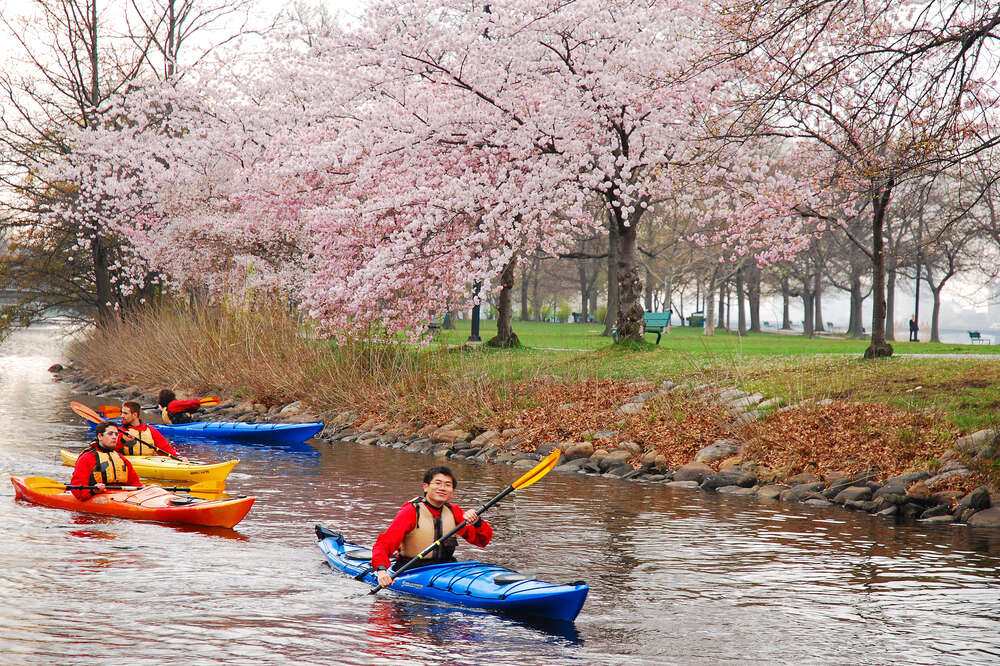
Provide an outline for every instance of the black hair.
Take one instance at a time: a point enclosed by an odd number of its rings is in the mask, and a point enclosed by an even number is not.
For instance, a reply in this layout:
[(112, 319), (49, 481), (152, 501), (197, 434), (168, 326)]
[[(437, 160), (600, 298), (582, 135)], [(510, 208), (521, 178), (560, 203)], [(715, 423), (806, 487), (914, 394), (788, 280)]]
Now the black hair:
[(427, 470), (423, 478), (423, 483), (429, 484), (435, 475), (444, 475), (450, 477), (452, 481), (453, 488), (457, 489), (457, 479), (448, 466), (438, 466)]
[(108, 421), (104, 421), (96, 425), (95, 431), (98, 436), (102, 434), (109, 429), (116, 427), (115, 423)]
[(168, 389), (162, 389), (158, 395), (158, 405), (162, 407), (166, 407), (169, 403), (176, 399), (176, 395), (172, 390)]

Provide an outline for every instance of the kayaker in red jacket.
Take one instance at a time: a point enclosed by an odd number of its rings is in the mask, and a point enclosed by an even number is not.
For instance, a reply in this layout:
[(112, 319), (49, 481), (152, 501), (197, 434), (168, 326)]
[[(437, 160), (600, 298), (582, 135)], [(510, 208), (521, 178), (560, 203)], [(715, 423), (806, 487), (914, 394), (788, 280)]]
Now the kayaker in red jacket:
[(70, 490), (80, 501), (90, 499), (93, 495), (105, 492), (107, 484), (138, 486), (142, 485), (138, 475), (128, 460), (115, 450), (119, 435), (116, 425), (110, 422), (102, 422), (96, 427), (97, 440), (79, 456), (75, 465), (70, 485), (84, 485), (95, 486), (97, 490), (81, 489)]
[[(449, 467), (434, 467), (426, 472), (423, 479), (424, 496), (415, 498), (402, 506), (387, 530), (379, 536), (372, 550), (371, 566), (375, 569), (379, 584), (385, 588), (393, 582), (388, 570), (391, 555), (395, 558), (391, 565), (397, 570), (464, 520), (470, 523), (457, 533), (473, 545), (484, 547), (492, 540), (493, 528), (474, 511), (463, 512), (458, 506), (449, 503), (458, 484)], [(418, 566), (455, 561), (453, 556), (458, 540), (453, 536), (438, 548), (427, 555)]]
[(128, 401), (123, 403), (121, 411), (121, 424), (134, 439), (129, 439), (125, 437), (119, 439), (117, 450), (124, 455), (159, 456), (165, 455), (180, 457), (177, 451), (162, 434), (152, 426), (142, 421), (141, 416), (141, 407), (138, 402)]
[(201, 402), (195, 399), (189, 400), (177, 400), (174, 392), (169, 389), (162, 389), (158, 395), (158, 404), (161, 410), (161, 415), (165, 423), (172, 424), (180, 424), (192, 422), (194, 420), (192, 414), (201, 408)]

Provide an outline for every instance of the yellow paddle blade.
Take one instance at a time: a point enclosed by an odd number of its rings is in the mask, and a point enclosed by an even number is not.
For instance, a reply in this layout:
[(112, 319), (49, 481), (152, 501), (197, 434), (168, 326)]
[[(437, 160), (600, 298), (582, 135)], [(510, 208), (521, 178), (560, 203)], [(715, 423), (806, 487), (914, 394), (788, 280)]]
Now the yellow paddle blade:
[(213, 406), (217, 405), (221, 403), (221, 399), (213, 396), (209, 396), (200, 399), (199, 401), (202, 406)]
[(556, 465), (562, 452), (558, 449), (554, 449), (551, 453), (542, 460), (533, 468), (510, 485), (516, 490), (526, 488), (542, 478)]
[(58, 494), (66, 491), (66, 485), (55, 480), (44, 477), (29, 477), (24, 480), (26, 485), (32, 490), (44, 494)]
[(72, 410), (77, 414), (86, 420), (93, 423), (102, 423), (105, 419), (100, 416), (95, 410), (81, 403), (73, 401), (70, 404)]

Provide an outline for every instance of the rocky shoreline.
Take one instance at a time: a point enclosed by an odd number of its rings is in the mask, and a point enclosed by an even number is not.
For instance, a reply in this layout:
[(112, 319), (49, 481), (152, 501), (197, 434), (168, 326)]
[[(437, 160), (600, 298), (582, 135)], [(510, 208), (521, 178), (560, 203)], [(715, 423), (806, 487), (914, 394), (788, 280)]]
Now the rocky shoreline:
[[(965, 460), (995, 459), (1000, 451), (1000, 432), (988, 428), (956, 440), (938, 469), (915, 471), (880, 480), (874, 471), (854, 473), (829, 472), (821, 476), (807, 471), (783, 479), (773, 471), (742, 460), (738, 441), (722, 438), (698, 451), (692, 461), (671, 469), (662, 454), (633, 442), (620, 442), (604, 449), (594, 443), (614, 436), (614, 432), (595, 432), (593, 441), (545, 443), (526, 451), (519, 448), (523, 440), (516, 431), (471, 432), (454, 423), (417, 426), (383, 423), (372, 417), (363, 421), (352, 411), (313, 414), (298, 402), (274, 407), (230, 400), (202, 411), (208, 419), (253, 422), (295, 422), (322, 421), (327, 425), (315, 438), (332, 443), (353, 443), (391, 448), (440, 457), (510, 465), (527, 470), (557, 447), (564, 453), (556, 470), (644, 483), (661, 483), (671, 487), (750, 497), (768, 501), (799, 502), (815, 506), (840, 506), (894, 520), (967, 525), (974, 528), (1000, 528), (1000, 494), (986, 485), (966, 492), (938, 488), (946, 482), (972, 474)], [(777, 401), (733, 389), (702, 386), (685, 389), (716, 406), (723, 406), (735, 429), (760, 417), (762, 410), (777, 408)], [(155, 404), (156, 394), (135, 386), (97, 382), (75, 369), (56, 365), (50, 369), (59, 380), (71, 383), (81, 392), (118, 401), (137, 400), (144, 404)], [(681, 389), (672, 382), (665, 382), (654, 391), (643, 391), (618, 407), (622, 414), (639, 412), (649, 398)]]

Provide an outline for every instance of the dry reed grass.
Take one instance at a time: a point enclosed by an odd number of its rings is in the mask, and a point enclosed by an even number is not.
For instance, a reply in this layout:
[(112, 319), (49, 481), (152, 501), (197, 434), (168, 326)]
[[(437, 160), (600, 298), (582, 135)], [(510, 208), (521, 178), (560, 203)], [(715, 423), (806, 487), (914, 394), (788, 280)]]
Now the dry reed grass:
[(430, 417), (464, 421), (524, 399), (519, 390), (495, 379), (505, 371), (484, 372), (482, 356), (471, 361), (464, 352), (423, 350), (407, 345), (359, 338), (338, 344), (308, 337), (282, 303), (259, 303), (252, 311), (229, 306), (195, 311), (177, 303), (141, 312), (125, 320), (93, 331), (69, 351), (77, 366), (94, 377), (148, 388), (169, 387), (184, 395), (220, 394), (267, 405), (277, 405), (300, 400), (317, 412), (349, 409), (362, 414), (375, 414), (402, 420), (423, 420)]

